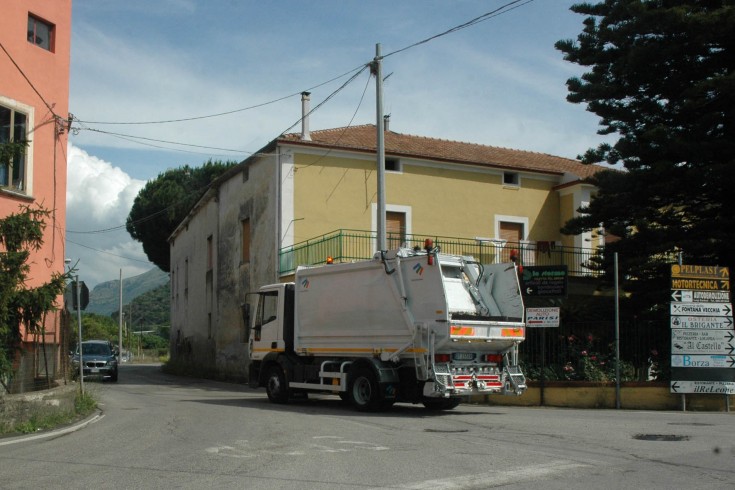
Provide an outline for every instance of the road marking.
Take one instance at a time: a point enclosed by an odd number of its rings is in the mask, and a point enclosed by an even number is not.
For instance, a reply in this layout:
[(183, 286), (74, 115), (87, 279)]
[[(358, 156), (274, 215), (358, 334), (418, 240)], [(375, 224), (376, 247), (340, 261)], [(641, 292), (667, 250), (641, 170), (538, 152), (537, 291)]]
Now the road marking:
[(390, 450), (389, 447), (378, 445), (370, 442), (345, 440), (337, 436), (313, 436), (313, 440), (319, 442), (307, 443), (301, 446), (282, 450), (274, 449), (267, 447), (253, 447), (248, 440), (238, 440), (231, 445), (225, 445), (206, 448), (206, 453), (227, 457), (246, 459), (254, 458), (262, 454), (286, 456), (304, 456), (309, 454), (326, 453), (347, 453), (361, 450), (380, 451)]
[[(557, 461), (546, 464), (522, 467), (513, 469), (447, 478), (430, 480), (415, 483), (403, 484), (390, 484), (390, 488), (397, 488), (411, 490), (436, 490), (437, 488), (459, 490), (481, 489), (510, 484), (517, 484), (521, 482), (542, 479), (558, 473), (566, 473), (572, 470), (589, 466), (590, 465), (566, 461)], [(377, 490), (384, 487), (375, 487), (371, 490)]]

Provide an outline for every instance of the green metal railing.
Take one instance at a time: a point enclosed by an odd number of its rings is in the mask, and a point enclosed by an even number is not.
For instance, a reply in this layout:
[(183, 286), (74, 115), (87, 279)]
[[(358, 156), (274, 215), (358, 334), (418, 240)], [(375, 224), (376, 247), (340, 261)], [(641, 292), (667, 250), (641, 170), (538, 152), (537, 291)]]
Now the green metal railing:
[[(560, 246), (552, 242), (522, 242), (518, 243), (429, 235), (386, 233), (387, 249), (393, 249), (401, 247), (423, 249), (426, 238), (432, 239), (435, 247), (439, 247), (442, 253), (471, 256), (483, 263), (509, 262), (512, 249), (518, 251), (520, 264), (530, 266), (551, 266), (566, 265), (569, 276), (584, 277), (598, 276), (597, 272), (588, 267), (591, 258), (595, 255), (595, 251), (581, 248)], [(376, 249), (377, 233), (361, 230), (340, 229), (330, 233), (283, 248), (279, 252), (279, 275), (292, 274), (298, 266), (304, 266), (324, 264), (330, 256), (335, 263), (372, 259)]]

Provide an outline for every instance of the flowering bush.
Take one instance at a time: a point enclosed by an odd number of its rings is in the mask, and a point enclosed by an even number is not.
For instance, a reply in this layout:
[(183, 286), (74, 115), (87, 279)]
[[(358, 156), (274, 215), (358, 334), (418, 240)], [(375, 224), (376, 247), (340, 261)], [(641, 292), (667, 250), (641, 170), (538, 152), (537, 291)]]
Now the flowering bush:
[[(599, 342), (590, 334), (582, 337), (571, 334), (566, 339), (567, 361), (563, 368), (564, 379), (573, 380), (598, 381), (614, 381), (616, 368), (614, 344), (608, 344), (603, 352), (600, 348)], [(620, 374), (621, 380), (632, 380), (635, 376), (635, 369), (631, 364), (621, 360), (620, 367)]]
[[(560, 338), (561, 344), (561, 357), (563, 363), (548, 365), (543, 368), (543, 372), (545, 380), (596, 381), (603, 382), (615, 380), (616, 363), (615, 358), (614, 344), (609, 344), (602, 346), (600, 340), (589, 334), (582, 336), (572, 334)], [(620, 381), (635, 380), (635, 368), (631, 363), (621, 360), (620, 367)], [(541, 366), (527, 363), (523, 363), (522, 367), (528, 379), (537, 380), (541, 378)]]

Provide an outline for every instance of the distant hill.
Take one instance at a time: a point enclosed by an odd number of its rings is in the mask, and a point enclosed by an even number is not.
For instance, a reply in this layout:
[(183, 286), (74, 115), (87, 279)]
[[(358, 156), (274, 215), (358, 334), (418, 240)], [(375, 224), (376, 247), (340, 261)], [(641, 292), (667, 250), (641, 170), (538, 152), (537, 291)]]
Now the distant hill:
[[(145, 273), (140, 275), (128, 278), (123, 277), (123, 304), (128, 304), (132, 300), (169, 282), (169, 275), (156, 267)], [(98, 314), (107, 316), (119, 310), (120, 295), (119, 288), (119, 279), (101, 283), (94, 287), (90, 294), (90, 300), (85, 312)]]
[[(170, 326), (170, 282), (168, 282), (154, 289), (140, 295), (134, 298), (131, 303), (125, 304), (123, 308), (127, 324), (132, 326), (134, 330), (141, 328), (152, 329)], [(117, 318), (118, 310), (117, 307), (112, 314), (114, 318)]]

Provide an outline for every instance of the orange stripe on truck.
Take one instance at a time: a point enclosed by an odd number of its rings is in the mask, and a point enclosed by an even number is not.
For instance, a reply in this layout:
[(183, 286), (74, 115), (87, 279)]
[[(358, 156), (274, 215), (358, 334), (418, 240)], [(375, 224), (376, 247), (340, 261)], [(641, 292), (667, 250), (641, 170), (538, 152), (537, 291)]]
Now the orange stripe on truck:
[(475, 328), (471, 327), (463, 326), (451, 326), (450, 334), (460, 336), (475, 336)]

